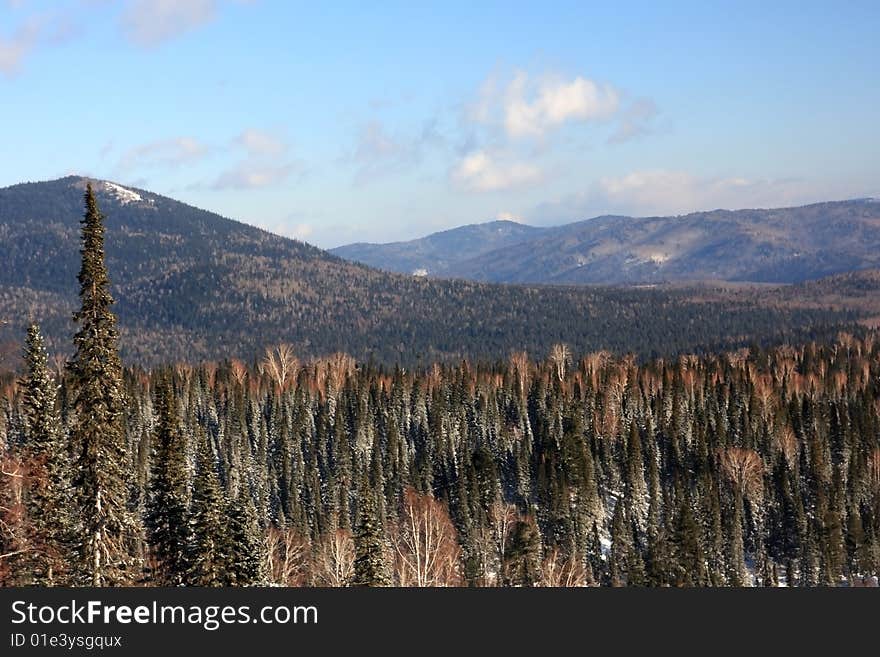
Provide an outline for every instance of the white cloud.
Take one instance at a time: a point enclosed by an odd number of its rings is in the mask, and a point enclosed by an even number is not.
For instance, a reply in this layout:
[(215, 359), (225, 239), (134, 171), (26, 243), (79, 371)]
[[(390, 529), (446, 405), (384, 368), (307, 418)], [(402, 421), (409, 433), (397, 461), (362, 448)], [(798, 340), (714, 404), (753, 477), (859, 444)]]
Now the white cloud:
[(664, 170), (635, 171), (620, 177), (606, 177), (599, 180), (596, 189), (597, 198), (604, 198), (610, 207), (631, 207), (642, 213), (678, 214), (690, 211), (785, 203), (804, 191), (801, 185), (788, 181), (751, 180), (740, 177), (718, 178), (700, 178), (686, 172)]
[(276, 156), (284, 154), (287, 151), (288, 147), (284, 140), (268, 133), (253, 129), (248, 129), (244, 131), (234, 140), (235, 144), (243, 148), (252, 156)]
[(355, 181), (361, 183), (381, 176), (408, 170), (420, 163), (428, 147), (443, 143), (443, 138), (437, 130), (436, 121), (432, 119), (424, 122), (420, 130), (415, 134), (390, 134), (380, 121), (371, 121), (361, 126), (358, 132), (355, 146), (350, 158), (358, 167)]
[(304, 241), (314, 232), (314, 228), (311, 224), (301, 223), (293, 226), (289, 231), (290, 236), (291, 236)]
[(12, 75), (18, 71), (22, 60), (33, 48), (36, 44), (36, 40), (29, 34), (18, 32), (9, 38), (0, 37), (0, 72), (8, 76)]
[(520, 72), (514, 77), (505, 94), (504, 123), (508, 135), (512, 137), (542, 136), (546, 131), (570, 121), (604, 120), (614, 115), (619, 105), (618, 91), (608, 85), (603, 85), (582, 77), (577, 77), (567, 82), (559, 79), (547, 78), (539, 82), (535, 90), (525, 74)]
[(213, 20), (217, 13), (218, 0), (131, 0), (127, 5), (121, 17), (121, 26), (127, 37), (138, 45), (148, 47), (153, 46), (199, 27)]
[(538, 182), (542, 176), (540, 168), (531, 164), (497, 158), (485, 150), (479, 150), (466, 155), (453, 170), (451, 174), (452, 180), (466, 190), (482, 192), (498, 191), (532, 184)]
[(467, 108), (467, 118), (471, 121), (478, 123), (487, 124), (492, 122), (495, 116), (500, 101), (499, 88), (500, 87), (499, 76), (497, 73), (491, 73), (482, 84), (478, 92), (478, 99)]
[(659, 113), (657, 106), (652, 100), (645, 98), (638, 98), (631, 103), (620, 112), (617, 128), (613, 134), (609, 137), (608, 142), (614, 144), (621, 143), (653, 133), (653, 123)]
[(512, 138), (541, 137), (551, 130), (570, 122), (604, 121), (611, 118), (617, 113), (620, 106), (620, 93), (612, 86), (579, 76), (567, 80), (557, 75), (549, 74), (534, 78), (519, 70), (506, 85), (501, 83), (496, 75), (490, 75), (480, 88), (477, 101), (469, 107), (468, 118), (478, 123), (501, 125), (508, 136)]
[(81, 34), (87, 25), (85, 17), (89, 12), (117, 13), (116, 8), (121, 6), (117, 19), (120, 30), (131, 42), (144, 47), (151, 47), (196, 29), (216, 19), (222, 5), (231, 3), (242, 5), (252, 4), (251, 0), (124, 0), (69, 0), (62, 2), (50, 3), (50, 8), (44, 11), (34, 11), (24, 1), (6, 0), (6, 5), (13, 11), (20, 11), (27, 16), (22, 25), (8, 36), (0, 35), (0, 73), (10, 75), (18, 71), (24, 58), (40, 45), (57, 45)]
[[(151, 47), (196, 29), (216, 19), (222, 0), (128, 0), (120, 18), (120, 25), (125, 35), (135, 44), (145, 47)], [(253, 0), (227, 0), (239, 5), (253, 5)]]
[(495, 215), (494, 219), (500, 221), (508, 221), (518, 223), (523, 223), (522, 219), (519, 215), (506, 211), (501, 211)]
[(360, 128), (358, 142), (355, 153), (355, 160), (370, 160), (379, 157), (396, 156), (406, 149), (389, 135), (382, 124), (378, 121), (371, 121)]
[(209, 187), (216, 190), (237, 189), (252, 189), (268, 187), (285, 181), (296, 172), (302, 172), (302, 166), (297, 163), (274, 164), (262, 161), (244, 160), (232, 168), (221, 173)]
[(209, 149), (200, 141), (192, 137), (182, 136), (153, 142), (130, 149), (122, 155), (118, 167), (122, 171), (127, 171), (138, 168), (159, 166), (166, 167), (174, 167), (200, 160), (207, 154)]
[(231, 141), (232, 148), (244, 151), (245, 156), (234, 165), (218, 175), (208, 187), (215, 190), (236, 189), (254, 189), (268, 187), (284, 182), (294, 174), (302, 174), (306, 168), (301, 162), (286, 158), (290, 146), (282, 137), (255, 129), (246, 129)]
[(151, 142), (128, 150), (120, 158), (116, 169), (122, 173), (149, 168), (173, 168), (198, 162), (210, 155), (217, 155), (229, 157), (241, 156), (236, 163), (224, 170), (211, 182), (193, 184), (192, 188), (229, 189), (252, 189), (272, 186), (286, 180), (294, 173), (303, 173), (304, 167), (302, 163), (284, 157), (290, 148), (283, 139), (255, 129), (247, 129), (227, 142), (227, 146), (211, 148), (196, 138), (185, 136)]
[(684, 171), (658, 169), (632, 172), (621, 176), (600, 178), (589, 190), (538, 206), (528, 217), (534, 222), (555, 224), (584, 219), (603, 214), (620, 214), (640, 216), (673, 215), (717, 209), (767, 208), (792, 206), (836, 198), (845, 198), (859, 195), (859, 189), (835, 184), (819, 184), (805, 179), (756, 179), (737, 176), (725, 177), (700, 177)]
[(22, 23), (8, 36), (0, 35), (0, 73), (10, 77), (18, 72), (25, 58), (33, 52), (40, 45), (46, 43), (58, 43), (64, 40), (64, 33), (68, 27), (68, 22), (66, 16), (58, 15), (39, 14), (31, 16)]

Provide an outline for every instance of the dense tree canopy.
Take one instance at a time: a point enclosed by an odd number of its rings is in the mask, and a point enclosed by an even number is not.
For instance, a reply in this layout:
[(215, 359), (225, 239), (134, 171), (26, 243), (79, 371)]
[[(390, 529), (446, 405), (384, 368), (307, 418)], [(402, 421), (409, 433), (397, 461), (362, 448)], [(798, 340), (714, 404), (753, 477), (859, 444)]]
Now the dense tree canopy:
[[(130, 479), (129, 509), (150, 519), (151, 500), (169, 488), (155, 473), (172, 457), (187, 500), (166, 510), (187, 515), (190, 566), (183, 582), (209, 584), (276, 582), (280, 584), (577, 585), (830, 585), (878, 574), (880, 553), (880, 337), (873, 333), (862, 339), (843, 334), (832, 342), (644, 362), (603, 352), (570, 356), (563, 373), (556, 357), (534, 362), (520, 353), (493, 365), (433, 366), (424, 370), (383, 369), (340, 356), (288, 364), (293, 369), (285, 386), (271, 373), (270, 358), (254, 368), (238, 362), (125, 371), (127, 461), (136, 471)], [(5, 412), (0, 432), (10, 464), (26, 442), (24, 390), (11, 383), (5, 387)], [(164, 560), (168, 552), (154, 532), (142, 535), (142, 551)], [(235, 561), (236, 546), (246, 542), (261, 555), (259, 565)], [(168, 408), (176, 409), (180, 448), (169, 452)], [(72, 413), (62, 404), (62, 436), (71, 432)], [(143, 569), (141, 580), (162, 582), (161, 569)], [(68, 399), (73, 378), (63, 380), (60, 399)]]

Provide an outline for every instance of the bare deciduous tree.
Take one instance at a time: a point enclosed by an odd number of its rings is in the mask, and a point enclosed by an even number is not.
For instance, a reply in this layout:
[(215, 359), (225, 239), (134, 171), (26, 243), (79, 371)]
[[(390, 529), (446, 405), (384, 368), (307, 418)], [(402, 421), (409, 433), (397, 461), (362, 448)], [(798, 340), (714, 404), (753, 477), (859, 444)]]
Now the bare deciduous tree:
[(9, 571), (5, 563), (9, 558), (29, 550), (25, 527), (24, 488), (25, 470), (23, 466), (18, 460), (7, 456), (0, 461), (0, 545), (4, 546), (7, 551), (0, 555), (0, 584), (5, 583), (9, 575), (15, 575)]
[(348, 585), (354, 573), (355, 547), (351, 532), (343, 529), (338, 529), (319, 541), (313, 561), (313, 571), (315, 580), (318, 585), (334, 587), (342, 587)]
[(405, 491), (403, 508), (398, 527), (392, 538), (395, 555), (395, 566), (398, 583), (402, 586), (429, 587), (456, 586), (461, 582), (459, 570), (459, 547), (456, 532), (444, 505), (429, 495), (420, 494), (410, 488)]
[(794, 432), (790, 426), (787, 425), (782, 427), (776, 436), (776, 443), (777, 447), (784, 457), (790, 468), (794, 468), (797, 463), (799, 454), (799, 446), (798, 441)]
[(560, 382), (564, 380), (567, 366), (570, 360), (571, 355), (569, 347), (563, 343), (556, 343), (551, 348), (549, 357), (555, 368), (556, 374)]
[(762, 459), (754, 450), (738, 447), (730, 447), (721, 451), (719, 455), (721, 470), (730, 481), (741, 498), (756, 501), (762, 496), (763, 488), (763, 477), (764, 465)]
[(331, 383), (335, 392), (341, 391), (344, 386), (347, 379), (355, 369), (356, 365), (355, 359), (348, 354), (342, 352), (338, 352), (328, 357), (327, 362), (328, 372)]
[(516, 373), (517, 379), (517, 383), (521, 399), (525, 400), (527, 395), (528, 389), (530, 382), (530, 363), (528, 355), (524, 350), (517, 352), (513, 352), (510, 357), (510, 363), (511, 367)]
[(496, 556), (499, 564), (500, 564), (508, 547), (513, 529), (517, 521), (521, 519), (518, 511), (515, 505), (503, 502), (498, 500), (490, 507), (490, 519), (492, 524), (495, 540)]
[(59, 352), (56, 352), (52, 357), (51, 361), (56, 379), (56, 381), (61, 381), (64, 375), (65, 369), (70, 356)]
[(291, 529), (282, 530), (273, 527), (269, 529), (266, 538), (267, 570), (271, 582), (283, 586), (302, 586), (306, 583), (309, 549), (309, 542)]
[(267, 348), (264, 359), (260, 363), (261, 372), (270, 377), (279, 393), (285, 392), (295, 381), (297, 372), (299, 368), (299, 361), (295, 355), (293, 346), (287, 343), (283, 343), (272, 347)]
[(230, 363), (230, 368), (233, 379), (237, 382), (239, 386), (243, 386), (247, 376), (247, 367), (244, 362), (237, 359), (232, 359)]
[(575, 559), (562, 557), (557, 548), (552, 550), (543, 560), (540, 585), (546, 587), (563, 587), (567, 588), (588, 586), (589, 582), (586, 569)]

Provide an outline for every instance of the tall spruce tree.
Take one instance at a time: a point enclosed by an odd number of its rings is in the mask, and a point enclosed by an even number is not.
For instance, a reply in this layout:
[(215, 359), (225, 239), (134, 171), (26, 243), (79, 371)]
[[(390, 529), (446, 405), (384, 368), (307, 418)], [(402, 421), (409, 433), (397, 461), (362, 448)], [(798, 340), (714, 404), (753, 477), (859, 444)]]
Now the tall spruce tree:
[(531, 587), (537, 585), (540, 580), (541, 546), (541, 539), (533, 519), (528, 519), (517, 520), (513, 528), (511, 540), (504, 554), (502, 568), (502, 581), (505, 586), (512, 587)]
[(228, 528), (226, 552), (227, 556), (227, 575), (231, 584), (238, 586), (252, 586), (262, 584), (265, 580), (266, 547), (264, 537), (258, 521), (257, 514), (252, 497), (248, 491), (246, 485), (242, 484), (236, 497), (231, 499), (227, 507)]
[(104, 218), (100, 211), (90, 183), (85, 194), (86, 211), (82, 223), (82, 262), (79, 276), (81, 308), (72, 318), (80, 327), (74, 338), (75, 354), (68, 366), (73, 390), (71, 439), (77, 452), (74, 484), (80, 521), (78, 541), (78, 579), (83, 583), (95, 586), (121, 585), (131, 582), (134, 576), (133, 546), (139, 533), (136, 518), (127, 506), (127, 448), (124, 427), (124, 396), (121, 363), (117, 346), (118, 339), (117, 320), (111, 309), (113, 302), (105, 261), (104, 242)]
[(181, 431), (170, 382), (164, 378), (158, 382), (156, 393), (157, 426), (155, 431), (153, 456), (151, 460), (150, 481), (145, 522), (150, 546), (156, 562), (155, 582), (164, 586), (178, 586), (185, 581), (188, 564), (189, 527), (187, 522), (188, 506), (188, 483), (186, 437)]
[(376, 493), (365, 483), (361, 487), (359, 498), (358, 520), (354, 539), (355, 543), (355, 553), (354, 572), (352, 582), (352, 586), (389, 586), (391, 583), (385, 556), (384, 533), (375, 498)]
[(28, 326), (24, 357), (27, 370), (21, 384), (23, 389), (22, 404), (24, 431), (23, 454), (28, 472), (24, 494), (28, 519), (27, 528), (27, 548), (18, 564), (18, 579), (20, 583), (49, 586), (67, 583), (67, 564), (72, 532), (72, 519), (70, 513), (70, 487), (68, 454), (56, 405), (56, 384), (49, 371), (46, 350), (39, 326), (35, 323)]
[(229, 585), (229, 577), (227, 572), (229, 536), (225, 514), (225, 505), (213, 453), (204, 432), (199, 429), (196, 436), (197, 444), (196, 467), (189, 523), (191, 538), (188, 551), (189, 568), (185, 582), (192, 586), (217, 587)]

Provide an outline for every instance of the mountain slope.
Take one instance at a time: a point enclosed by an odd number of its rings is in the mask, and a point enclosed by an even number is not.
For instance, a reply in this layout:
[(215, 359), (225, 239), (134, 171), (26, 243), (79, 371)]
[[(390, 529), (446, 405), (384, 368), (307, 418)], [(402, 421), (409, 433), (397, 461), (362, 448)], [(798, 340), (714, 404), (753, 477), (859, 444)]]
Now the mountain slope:
[[(96, 180), (95, 187), (106, 221), (107, 260), (120, 323), (123, 356), (130, 362), (153, 364), (160, 362), (258, 356), (267, 345), (290, 341), (301, 357), (318, 356), (342, 350), (362, 359), (409, 363), (466, 358), (505, 358), (514, 349), (543, 355), (557, 340), (569, 343), (575, 353), (603, 348), (649, 355), (719, 348), (789, 336), (803, 339), (862, 316), (846, 309), (790, 308), (745, 299), (738, 301), (694, 300), (685, 291), (499, 286), (463, 281), (433, 280), (387, 273), (345, 261), (316, 248), (144, 191)], [(26, 322), (32, 317), (43, 324), (51, 352), (69, 353), (79, 265), (79, 221), (86, 178), (70, 177), (50, 182), (22, 184), (0, 190), (0, 352), (5, 349), (7, 366), (17, 359)]]
[[(520, 241), (485, 250), (473, 245), (476, 256), (457, 250), (433, 255), (447, 264), (436, 275), (484, 281), (512, 283), (623, 284), (695, 280), (714, 280), (791, 283), (880, 265), (880, 202), (870, 199), (848, 201), (821, 203), (795, 208), (702, 212), (674, 217), (652, 217), (640, 218), (605, 216), (537, 232)], [(395, 270), (394, 264), (400, 257), (401, 245), (388, 245), (387, 250), (373, 244), (367, 256), (353, 259)], [(347, 257), (348, 247), (342, 247), (334, 252)], [(409, 269), (419, 260), (410, 258)], [(432, 241), (431, 236), (415, 243)]]
[(432, 234), (424, 238), (408, 241), (383, 244), (356, 243), (332, 249), (331, 253), (346, 259), (389, 271), (409, 273), (425, 270), (429, 275), (438, 276), (454, 272), (457, 264), (463, 261), (473, 259), (497, 249), (509, 247), (542, 235), (546, 230), (510, 221), (499, 220), (481, 224), (474, 224)]

